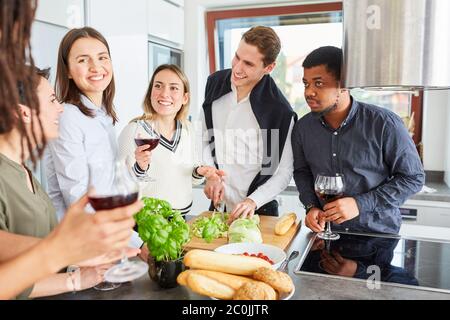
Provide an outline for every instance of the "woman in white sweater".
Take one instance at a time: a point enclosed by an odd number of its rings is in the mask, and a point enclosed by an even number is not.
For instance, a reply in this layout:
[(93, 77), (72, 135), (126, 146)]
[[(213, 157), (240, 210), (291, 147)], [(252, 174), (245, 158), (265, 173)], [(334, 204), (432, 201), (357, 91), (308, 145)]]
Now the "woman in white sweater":
[[(192, 205), (192, 185), (202, 183), (204, 179), (219, 179), (223, 176), (223, 172), (212, 167), (201, 166), (195, 139), (196, 134), (192, 125), (187, 119), (189, 103), (189, 85), (186, 75), (175, 65), (161, 65), (154, 71), (144, 101), (144, 115), (131, 121), (123, 130), (119, 137), (119, 158), (124, 159), (133, 170), (138, 177), (148, 175), (156, 181), (142, 182), (142, 195), (158, 198), (168, 201), (174, 209), (180, 210), (183, 215), (188, 213)], [(160, 136), (159, 145), (152, 151), (145, 151), (150, 145), (137, 146), (134, 139), (138, 121), (142, 122), (147, 131), (152, 131), (150, 120), (156, 122)]]

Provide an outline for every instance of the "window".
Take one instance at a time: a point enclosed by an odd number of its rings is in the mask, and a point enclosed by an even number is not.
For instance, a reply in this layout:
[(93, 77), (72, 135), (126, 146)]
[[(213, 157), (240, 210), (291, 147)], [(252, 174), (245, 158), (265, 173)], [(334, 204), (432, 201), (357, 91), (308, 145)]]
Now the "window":
[[(328, 4), (305, 5), (221, 11), (207, 12), (208, 40), (211, 72), (231, 67), (231, 60), (243, 33), (251, 27), (257, 25), (271, 26), (277, 32), (282, 44), (282, 49), (277, 60), (277, 66), (271, 74), (277, 84), (300, 117), (308, 113), (309, 109), (304, 98), (304, 89), (302, 81), (303, 72), (302, 63), (307, 54), (317, 47), (328, 45), (342, 47), (343, 36), (342, 27), (342, 3), (326, 3)], [(421, 140), (421, 96), (416, 97), (409, 93), (402, 92), (368, 91), (356, 89), (351, 92), (356, 99), (388, 108), (392, 110), (409, 123), (412, 116), (415, 127), (413, 137), (417, 145)]]

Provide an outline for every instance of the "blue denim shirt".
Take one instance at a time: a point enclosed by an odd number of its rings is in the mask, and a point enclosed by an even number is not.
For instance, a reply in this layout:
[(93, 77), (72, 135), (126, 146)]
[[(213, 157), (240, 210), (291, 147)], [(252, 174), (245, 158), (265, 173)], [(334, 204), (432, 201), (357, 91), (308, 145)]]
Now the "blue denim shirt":
[(398, 233), (401, 223), (400, 206), (412, 195), (420, 191), (424, 183), (425, 175), (417, 150), (402, 121), (395, 113), (383, 108), (359, 102), (352, 98), (352, 105), (348, 115), (339, 128), (335, 130), (328, 125), (323, 118), (317, 117), (310, 113), (306, 115), (296, 123), (292, 133), (292, 145), (294, 157), (294, 177), (301, 202), (306, 206), (311, 204), (321, 208), (323, 204), (316, 196), (314, 190), (314, 179), (320, 173), (334, 174), (339, 173), (344, 175), (345, 190), (344, 195), (355, 198), (359, 209), (359, 216), (339, 225), (333, 224), (333, 228), (351, 231), (385, 233)]

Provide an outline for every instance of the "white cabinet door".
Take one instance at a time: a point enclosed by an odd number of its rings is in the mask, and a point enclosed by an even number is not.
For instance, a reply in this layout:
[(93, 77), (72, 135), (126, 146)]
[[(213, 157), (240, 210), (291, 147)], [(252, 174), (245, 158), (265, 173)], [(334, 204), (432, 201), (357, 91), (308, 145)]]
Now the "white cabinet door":
[(184, 44), (184, 11), (183, 7), (179, 7), (163, 0), (152, 0), (148, 2), (148, 33), (152, 36), (162, 39), (181, 46)]

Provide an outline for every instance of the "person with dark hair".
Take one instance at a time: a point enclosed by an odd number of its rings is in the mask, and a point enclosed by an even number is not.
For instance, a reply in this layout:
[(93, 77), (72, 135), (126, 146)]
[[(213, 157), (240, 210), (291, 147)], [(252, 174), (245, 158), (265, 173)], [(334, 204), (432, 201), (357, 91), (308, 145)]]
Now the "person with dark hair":
[[(40, 238), (46, 237), (57, 225), (57, 221), (54, 208), (46, 193), (21, 160), (21, 150), (14, 147), (20, 144), (21, 136), (15, 127), (6, 134), (0, 136), (0, 169), (2, 173), (0, 179), (0, 229), (11, 233)], [(58, 137), (59, 124), (58, 120), (64, 108), (57, 100), (52, 87), (48, 81), (48, 70), (37, 70), (36, 72), (40, 77), (39, 84), (36, 89), (40, 110), (39, 116), (32, 118), (33, 110), (23, 104), (19, 105), (21, 117), (27, 132), (40, 121), (42, 125), (42, 131), (35, 136), (39, 144), (44, 136), (47, 141)], [(92, 287), (102, 281), (102, 274), (111, 266), (107, 264), (102, 266), (82, 267), (79, 274), (79, 284), (78, 288), (72, 288), (65, 283), (70, 279), (68, 274), (61, 273), (50, 276), (35, 283), (23, 296), (37, 297), (46, 296), (74, 290), (81, 290)], [(19, 90), (22, 103), (24, 99), (23, 90)], [(23, 82), (19, 82), (18, 88), (23, 88)], [(24, 160), (30, 157), (25, 151)]]
[[(189, 112), (190, 90), (189, 82), (185, 74), (178, 66), (170, 64), (164, 64), (157, 67), (153, 73), (143, 102), (144, 114), (133, 120), (124, 128), (119, 137), (119, 158), (127, 160), (128, 165), (138, 178), (148, 175), (156, 180), (156, 183), (151, 181), (142, 181), (141, 186), (141, 196), (148, 196), (166, 200), (184, 216), (189, 213), (193, 203), (192, 185), (199, 185), (206, 179), (220, 175), (214, 167), (202, 166), (199, 159), (194, 128), (187, 118)], [(144, 131), (150, 132), (154, 130), (152, 124), (157, 124), (160, 137), (159, 146), (151, 151), (146, 151), (150, 145), (136, 146), (135, 139), (136, 128), (141, 125)]]
[(244, 33), (232, 61), (232, 68), (216, 72), (209, 76), (206, 86), (203, 106), (202, 121), (204, 128), (204, 162), (225, 171), (226, 175), (222, 180), (211, 180), (206, 183), (204, 191), (214, 206), (224, 199), (226, 209), (230, 212), (230, 222), (239, 217), (250, 217), (255, 213), (274, 216), (278, 215), (278, 204), (275, 197), (286, 188), (292, 178), (292, 150), (290, 140), (291, 131), (296, 119), (296, 114), (270, 75), (276, 64), (276, 60), (281, 48), (280, 39), (271, 27), (257, 26)]
[[(30, 34), (36, 8), (38, 1), (28, 0), (18, 1), (0, 0), (0, 15), (2, 20), (0, 24), (0, 170), (0, 299), (13, 298), (35, 283), (71, 264), (90, 266), (113, 262), (120, 258), (122, 249), (128, 244), (130, 233), (134, 224), (133, 216), (142, 206), (141, 201), (115, 210), (99, 211), (95, 216), (86, 214), (84, 208), (88, 202), (86, 195), (68, 209), (64, 219), (43, 239), (22, 234), (14, 234), (8, 230), (35, 229), (43, 235), (49, 230), (55, 220), (49, 207), (40, 212), (38, 208), (45, 208), (48, 198), (43, 193), (39, 185), (24, 164), (27, 158), (35, 165), (46, 145), (46, 134), (55, 135), (55, 123), (44, 123), (55, 110), (45, 110), (40, 113), (40, 103), (45, 103), (45, 108), (55, 103), (54, 96), (37, 94), (37, 90), (46, 88), (48, 93), (52, 90), (48, 82), (43, 77), (46, 73), (36, 74), (30, 48)], [(26, 197), (29, 204), (32, 200), (40, 206), (31, 205), (27, 209), (28, 220), (17, 224), (12, 216), (20, 206), (22, 209), (27, 206), (19, 203), (14, 194), (21, 186), (25, 194), (20, 193), (21, 198)], [(70, 273), (59, 279), (66, 284), (68, 290), (75, 290), (80, 287), (80, 280), (77, 274)], [(44, 224), (39, 226), (34, 224), (33, 218), (44, 220)], [(35, 288), (29, 288), (25, 294), (30, 292)], [(15, 174), (18, 178), (10, 179)]]
[[(305, 223), (315, 233), (323, 230), (325, 222), (333, 222), (335, 229), (360, 232), (399, 233), (401, 218), (399, 207), (412, 195), (420, 191), (424, 183), (424, 171), (416, 148), (401, 119), (390, 110), (357, 101), (350, 95), (349, 91), (341, 87), (342, 49), (328, 46), (313, 50), (303, 61), (304, 73), (305, 98), (312, 112), (297, 121), (292, 134), (292, 142), (294, 157), (294, 177), (300, 199), (307, 211)], [(316, 176), (324, 173), (329, 175), (343, 174), (345, 186), (344, 197), (324, 205), (315, 194), (314, 183)]]

